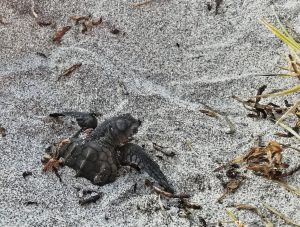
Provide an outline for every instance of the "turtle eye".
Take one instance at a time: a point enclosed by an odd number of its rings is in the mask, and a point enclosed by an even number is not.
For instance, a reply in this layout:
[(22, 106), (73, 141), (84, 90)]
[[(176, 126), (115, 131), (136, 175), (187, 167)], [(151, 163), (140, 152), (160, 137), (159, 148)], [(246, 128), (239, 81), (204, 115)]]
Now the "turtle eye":
[(138, 132), (138, 128), (136, 127), (134, 127), (132, 131), (134, 135), (135, 134)]
[(118, 120), (116, 123), (116, 125), (117, 129), (121, 131), (125, 131), (127, 127), (127, 122), (124, 120)]

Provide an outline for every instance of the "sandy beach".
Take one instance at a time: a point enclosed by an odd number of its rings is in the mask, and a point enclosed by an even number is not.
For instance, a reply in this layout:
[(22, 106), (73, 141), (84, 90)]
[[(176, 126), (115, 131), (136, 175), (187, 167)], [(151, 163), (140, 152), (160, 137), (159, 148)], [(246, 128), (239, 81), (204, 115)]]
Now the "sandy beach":
[[(294, 27), (295, 32), (300, 33), (300, 2), (296, 0), (259, 0), (243, 1), (224, 0), (216, 10), (216, 1), (156, 0), (138, 7), (132, 7), (138, 1), (68, 0), (0, 0), (0, 11), (0, 126), (6, 128), (6, 136), (0, 139), (0, 226), (216, 226), (219, 221), (231, 221), (224, 208), (232, 210), (242, 222), (251, 227), (266, 226), (255, 213), (228, 207), (234, 204), (249, 204), (260, 207), (266, 217), (276, 226), (287, 226), (285, 222), (262, 207), (265, 202), (300, 224), (300, 207), (299, 198), (272, 181), (248, 171), (243, 172), (247, 179), (236, 192), (225, 197), (222, 204), (216, 201), (224, 193), (221, 178), (227, 179), (224, 171), (214, 172), (217, 167), (248, 151), (259, 135), (266, 142), (274, 140), (300, 148), (296, 138), (278, 138), (273, 134), (283, 130), (269, 120), (248, 118), (248, 111), (230, 96), (235, 95), (245, 100), (254, 95), (260, 86), (266, 84), (268, 90), (291, 87), (295, 83), (291, 79), (253, 76), (257, 74), (280, 72), (278, 66), (286, 63), (283, 59), (288, 49), (258, 21), (263, 18), (272, 23), (276, 23), (272, 4), (280, 17)], [(146, 151), (159, 165), (177, 193), (187, 193), (191, 195), (190, 202), (200, 205), (203, 209), (189, 209), (190, 214), (183, 214), (178, 205), (178, 199), (167, 199), (159, 196), (144, 184), (145, 179), (152, 179), (146, 174), (127, 167), (122, 168), (116, 181), (101, 187), (96, 186), (84, 178), (74, 178), (75, 171), (67, 167), (59, 168), (62, 184), (52, 172), (42, 173), (41, 158), (47, 146), (70, 136), (79, 129), (75, 122), (68, 118), (59, 123), (47, 117), (51, 112), (72, 111), (97, 111), (101, 113), (100, 122), (123, 113), (129, 113), (144, 120), (133, 142), (145, 146)], [(199, 111), (206, 108), (204, 103), (223, 113), (233, 122), (236, 132), (228, 135), (229, 128), (224, 118), (212, 118)], [(102, 18), (103, 22), (82, 33), (82, 26), (71, 20), (70, 16), (90, 16), (94, 19)], [(103, 192), (103, 197), (95, 203), (83, 206), (79, 205), (78, 201), (86, 189)], [(283, 160), (291, 166), (296, 166), (300, 160), (299, 152), (287, 149)], [(67, 26), (71, 27), (57, 44), (52, 41), (57, 30)], [(177, 155), (169, 157), (154, 149), (153, 142), (165, 147)], [(292, 185), (300, 187), (299, 171), (285, 180)], [(81, 62), (81, 66), (69, 75), (62, 75), (66, 69)], [(286, 97), (273, 98), (272, 102), (283, 105)], [(23, 179), (23, 171), (29, 171), (33, 174)], [(293, 103), (298, 95), (290, 95), (288, 100)], [(236, 226), (233, 222), (222, 226)], [(160, 202), (167, 208), (163, 211)], [(270, 99), (263, 100), (266, 104)]]

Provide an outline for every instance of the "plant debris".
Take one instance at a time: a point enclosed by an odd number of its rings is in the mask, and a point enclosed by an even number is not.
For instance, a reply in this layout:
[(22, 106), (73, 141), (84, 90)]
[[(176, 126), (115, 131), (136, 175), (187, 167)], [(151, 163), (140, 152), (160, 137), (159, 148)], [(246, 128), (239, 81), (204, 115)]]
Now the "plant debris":
[(32, 176), (32, 172), (28, 171), (26, 171), (22, 173), (22, 175), (24, 179), (28, 176)]
[(294, 186), (290, 185), (286, 182), (282, 180), (275, 180), (275, 182), (276, 182), (282, 186), (287, 190), (299, 197), (300, 197), (300, 188), (298, 188)]
[(35, 53), (41, 57), (46, 59), (47, 57), (44, 53), (40, 52), (37, 52)]
[(300, 166), (298, 166), (289, 171), (283, 172), (290, 166), (282, 161), (283, 157), (282, 152), (284, 151), (284, 147), (276, 141), (271, 141), (266, 145), (260, 145), (251, 147), (248, 153), (239, 157), (238, 157), (226, 164), (221, 166), (213, 171), (218, 171), (229, 166), (233, 164), (242, 163), (246, 163), (246, 168), (253, 171), (258, 175), (264, 176), (269, 179), (276, 180), (289, 176), (300, 170)]
[(207, 3), (207, 7), (208, 11), (211, 11), (212, 9), (212, 4), (208, 2)]
[(62, 41), (61, 40), (66, 33), (67, 32), (71, 29), (71, 26), (64, 26), (66, 27), (59, 28), (55, 33), (53, 38), (53, 42), (58, 44)]
[(160, 145), (156, 144), (158, 143), (152, 142), (153, 146), (154, 149), (161, 152), (162, 153), (166, 156), (171, 157), (175, 156), (177, 154), (173, 151), (169, 152), (167, 152), (163, 149), (165, 149), (169, 147), (164, 147)]
[(38, 202), (34, 201), (28, 201), (23, 204), (27, 206), (30, 205), (38, 205)]
[(278, 179), (283, 177), (287, 175), (283, 174), (282, 170), (287, 168), (290, 166), (282, 162), (283, 155), (282, 157), (283, 148), (278, 142), (274, 141), (270, 141), (267, 146), (264, 146), (252, 147), (246, 155), (242, 158), (242, 162), (245, 162), (247, 165), (247, 169), (249, 169), (261, 175), (270, 179)]
[(42, 161), (44, 164), (43, 169), (42, 167), (43, 172), (46, 172), (51, 169), (59, 179), (60, 182), (62, 182), (61, 176), (60, 175), (58, 171), (58, 167), (64, 163), (64, 162), (63, 158), (60, 158), (59, 155), (59, 151), (63, 145), (70, 143), (70, 139), (64, 139), (57, 145), (59, 146), (50, 147), (46, 149), (46, 153), (47, 151), (51, 151), (51, 148), (53, 148), (53, 152), (51, 154), (47, 154), (45, 155), (43, 160)]
[(205, 114), (210, 116), (212, 117), (216, 117), (216, 119), (218, 115), (222, 116), (228, 125), (230, 130), (225, 134), (234, 134), (236, 131), (236, 129), (234, 125), (228, 117), (223, 113), (215, 109), (214, 109), (206, 104), (201, 102), (201, 103), (204, 107), (208, 109), (209, 110), (200, 110), (200, 112), (205, 113)]
[(261, 99), (260, 95), (264, 92), (267, 87), (265, 84), (258, 89), (256, 97), (250, 99), (246, 101), (243, 100), (236, 96), (232, 96), (234, 99), (242, 103), (245, 108), (250, 111), (254, 112), (256, 114), (249, 114), (246, 116), (254, 118), (258, 118), (260, 117), (265, 118), (269, 117), (272, 120), (276, 120), (275, 112), (276, 114), (283, 115), (288, 109), (288, 107), (281, 107), (273, 103), (264, 104), (260, 104)]
[(69, 69), (64, 70), (64, 72), (59, 76), (58, 80), (63, 76), (69, 76), (76, 70), (82, 66), (82, 63), (77, 63), (79, 64), (75, 64), (68, 68)]
[(217, 202), (220, 203), (222, 203), (224, 198), (228, 195), (233, 193), (236, 192), (237, 189), (242, 185), (243, 181), (242, 177), (241, 179), (231, 179), (226, 183), (225, 184), (225, 191), (222, 196), (218, 198)]
[(135, 8), (142, 6), (143, 6), (150, 3), (154, 1), (155, 0), (146, 0), (142, 2), (132, 3), (131, 6)]
[(37, 19), (36, 21), (38, 25), (42, 27), (51, 26), (53, 23), (52, 22), (47, 20)]
[(209, 110), (202, 109), (198, 110), (202, 113), (203, 113), (210, 117), (218, 118), (218, 114), (216, 112)]
[(74, 21), (75, 21), (75, 25), (81, 24), (80, 25), (82, 26), (81, 31), (83, 34), (93, 29), (93, 27), (100, 25), (103, 21), (102, 17), (96, 19), (92, 19), (92, 17), (90, 16), (70, 16), (69, 18)]
[(266, 204), (263, 204), (265, 208), (266, 208), (271, 212), (283, 220), (289, 225), (300, 227), (300, 224), (295, 223), (294, 221), (285, 215), (281, 213), (281, 212), (270, 206)]
[(187, 209), (187, 208), (200, 210), (201, 209), (203, 208), (199, 205), (194, 203), (192, 203), (190, 202), (185, 199), (181, 198), (183, 199), (180, 199), (179, 204), (179, 208)]
[(187, 194), (184, 193), (180, 194), (173, 194), (165, 191), (155, 186), (154, 187), (154, 183), (150, 181), (147, 178), (145, 181), (145, 185), (148, 187), (152, 188), (155, 192), (166, 197), (171, 198), (190, 198), (191, 196)]
[(247, 226), (240, 221), (238, 219), (235, 214), (231, 211), (227, 209), (225, 209), (226, 212), (229, 217), (230, 217), (237, 227), (245, 227)]
[(273, 227), (273, 225), (271, 221), (264, 215), (263, 214), (261, 211), (261, 210), (254, 206), (246, 204), (236, 204), (232, 206), (236, 208), (239, 210), (248, 210), (258, 215), (263, 221), (266, 227)]
[(1, 137), (5, 137), (7, 134), (6, 133), (6, 129), (0, 125), (0, 133)]
[(115, 28), (110, 31), (110, 32), (115, 35), (118, 35), (121, 31), (118, 29)]
[(215, 13), (216, 16), (218, 14), (221, 3), (222, 5), (223, 0), (215, 0), (216, 4)]
[[(295, 136), (296, 138), (300, 139), (299, 133), (300, 131), (300, 100), (293, 105), (290, 104), (286, 102), (286, 106), (290, 106), (289, 110), (285, 112), (285, 113), (281, 118), (277, 120), (276, 124), (280, 125), (282, 127), (287, 130), (287, 133), (276, 133), (276, 135), (283, 137), (291, 137)], [(295, 115), (296, 119), (296, 121), (294, 127), (290, 127), (282, 123), (282, 122), (289, 114)]]
[(85, 199), (81, 199), (79, 200), (79, 204), (83, 206), (84, 205), (86, 205), (92, 203), (96, 203), (99, 199), (103, 197), (103, 193), (101, 192), (100, 192), (95, 195)]
[(44, 26), (48, 26), (52, 25), (52, 22), (50, 21), (44, 20), (39, 17), (35, 10), (35, 4), (34, 0), (31, 0), (31, 12), (36, 21), (38, 25), (43, 27)]

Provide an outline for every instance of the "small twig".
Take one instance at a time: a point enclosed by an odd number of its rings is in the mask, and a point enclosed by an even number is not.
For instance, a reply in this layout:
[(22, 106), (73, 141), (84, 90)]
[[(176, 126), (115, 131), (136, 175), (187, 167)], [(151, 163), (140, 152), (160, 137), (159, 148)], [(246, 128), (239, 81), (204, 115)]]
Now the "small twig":
[(145, 0), (145, 1), (137, 3), (132, 3), (131, 6), (135, 8), (148, 4), (154, 1), (155, 0)]
[(201, 102), (202, 105), (206, 107), (206, 108), (214, 113), (215, 113), (223, 117), (228, 125), (230, 129), (227, 133), (226, 131), (226, 134), (234, 134), (236, 131), (236, 129), (234, 125), (228, 117), (223, 113), (215, 109), (214, 109), (206, 104)]
[(152, 188), (155, 192), (169, 198), (179, 198), (181, 199), (186, 198), (190, 198), (191, 196), (187, 194), (173, 194), (165, 191), (155, 186), (154, 186), (153, 182), (152, 182), (147, 179), (145, 181), (145, 185), (148, 187)]
[(102, 196), (103, 198), (103, 193), (101, 192), (99, 193), (94, 196), (92, 196), (86, 199), (83, 199), (79, 200), (79, 204), (82, 205), (84, 205), (92, 203), (96, 203), (96, 201), (100, 199)]
[(209, 110), (202, 109), (198, 110), (202, 113), (203, 113), (210, 117), (218, 118), (218, 114), (213, 111)]
[(300, 224), (295, 223), (295, 222), (285, 215), (280, 212), (274, 208), (266, 204), (263, 204), (265, 208), (266, 208), (273, 213), (283, 220), (288, 224), (294, 226), (300, 227)]
[(28, 201), (23, 204), (25, 205), (27, 206), (28, 205), (38, 205), (38, 202), (34, 201)]
[(187, 209), (185, 208), (196, 209), (202, 209), (202, 207), (200, 205), (193, 203), (188, 202), (186, 199), (181, 199), (180, 202), (182, 204), (183, 208)]
[(71, 29), (71, 26), (67, 26), (63, 27), (57, 30), (54, 35), (53, 40), (54, 43), (58, 43), (58, 44), (60, 43), (62, 38), (66, 33), (68, 31)]
[(56, 176), (59, 180), (61, 183), (62, 181), (62, 179), (59, 173), (57, 168), (54, 166), (53, 165), (52, 169)]
[(77, 63), (79, 64), (75, 64), (68, 68), (69, 69), (64, 70), (64, 72), (58, 77), (58, 81), (62, 76), (69, 76), (76, 70), (82, 66), (82, 63)]
[(154, 149), (158, 151), (159, 151), (165, 155), (169, 157), (172, 157), (176, 155), (176, 153), (172, 151), (171, 152), (167, 152), (162, 149), (166, 148), (168, 147), (163, 147), (163, 146), (156, 144), (158, 143), (152, 142), (153, 146)]

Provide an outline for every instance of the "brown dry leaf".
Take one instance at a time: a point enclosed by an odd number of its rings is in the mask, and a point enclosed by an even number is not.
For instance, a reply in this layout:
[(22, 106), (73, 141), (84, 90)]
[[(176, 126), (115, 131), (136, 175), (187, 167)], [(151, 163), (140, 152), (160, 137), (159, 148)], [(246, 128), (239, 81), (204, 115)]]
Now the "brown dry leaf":
[(287, 165), (282, 163), (282, 158), (283, 158), (282, 154), (283, 150), (282, 145), (275, 141), (271, 141), (267, 146), (257, 147), (251, 148), (249, 153), (244, 157), (243, 161), (247, 163), (248, 164), (247, 169), (249, 169), (262, 175), (270, 179), (276, 179), (281, 176), (281, 169), (283, 168), (287, 168)]
[(62, 38), (66, 33), (68, 31), (71, 29), (71, 26), (66, 26), (64, 27), (63, 27), (57, 30), (55, 33), (53, 38), (53, 42), (58, 43), (60, 43)]

